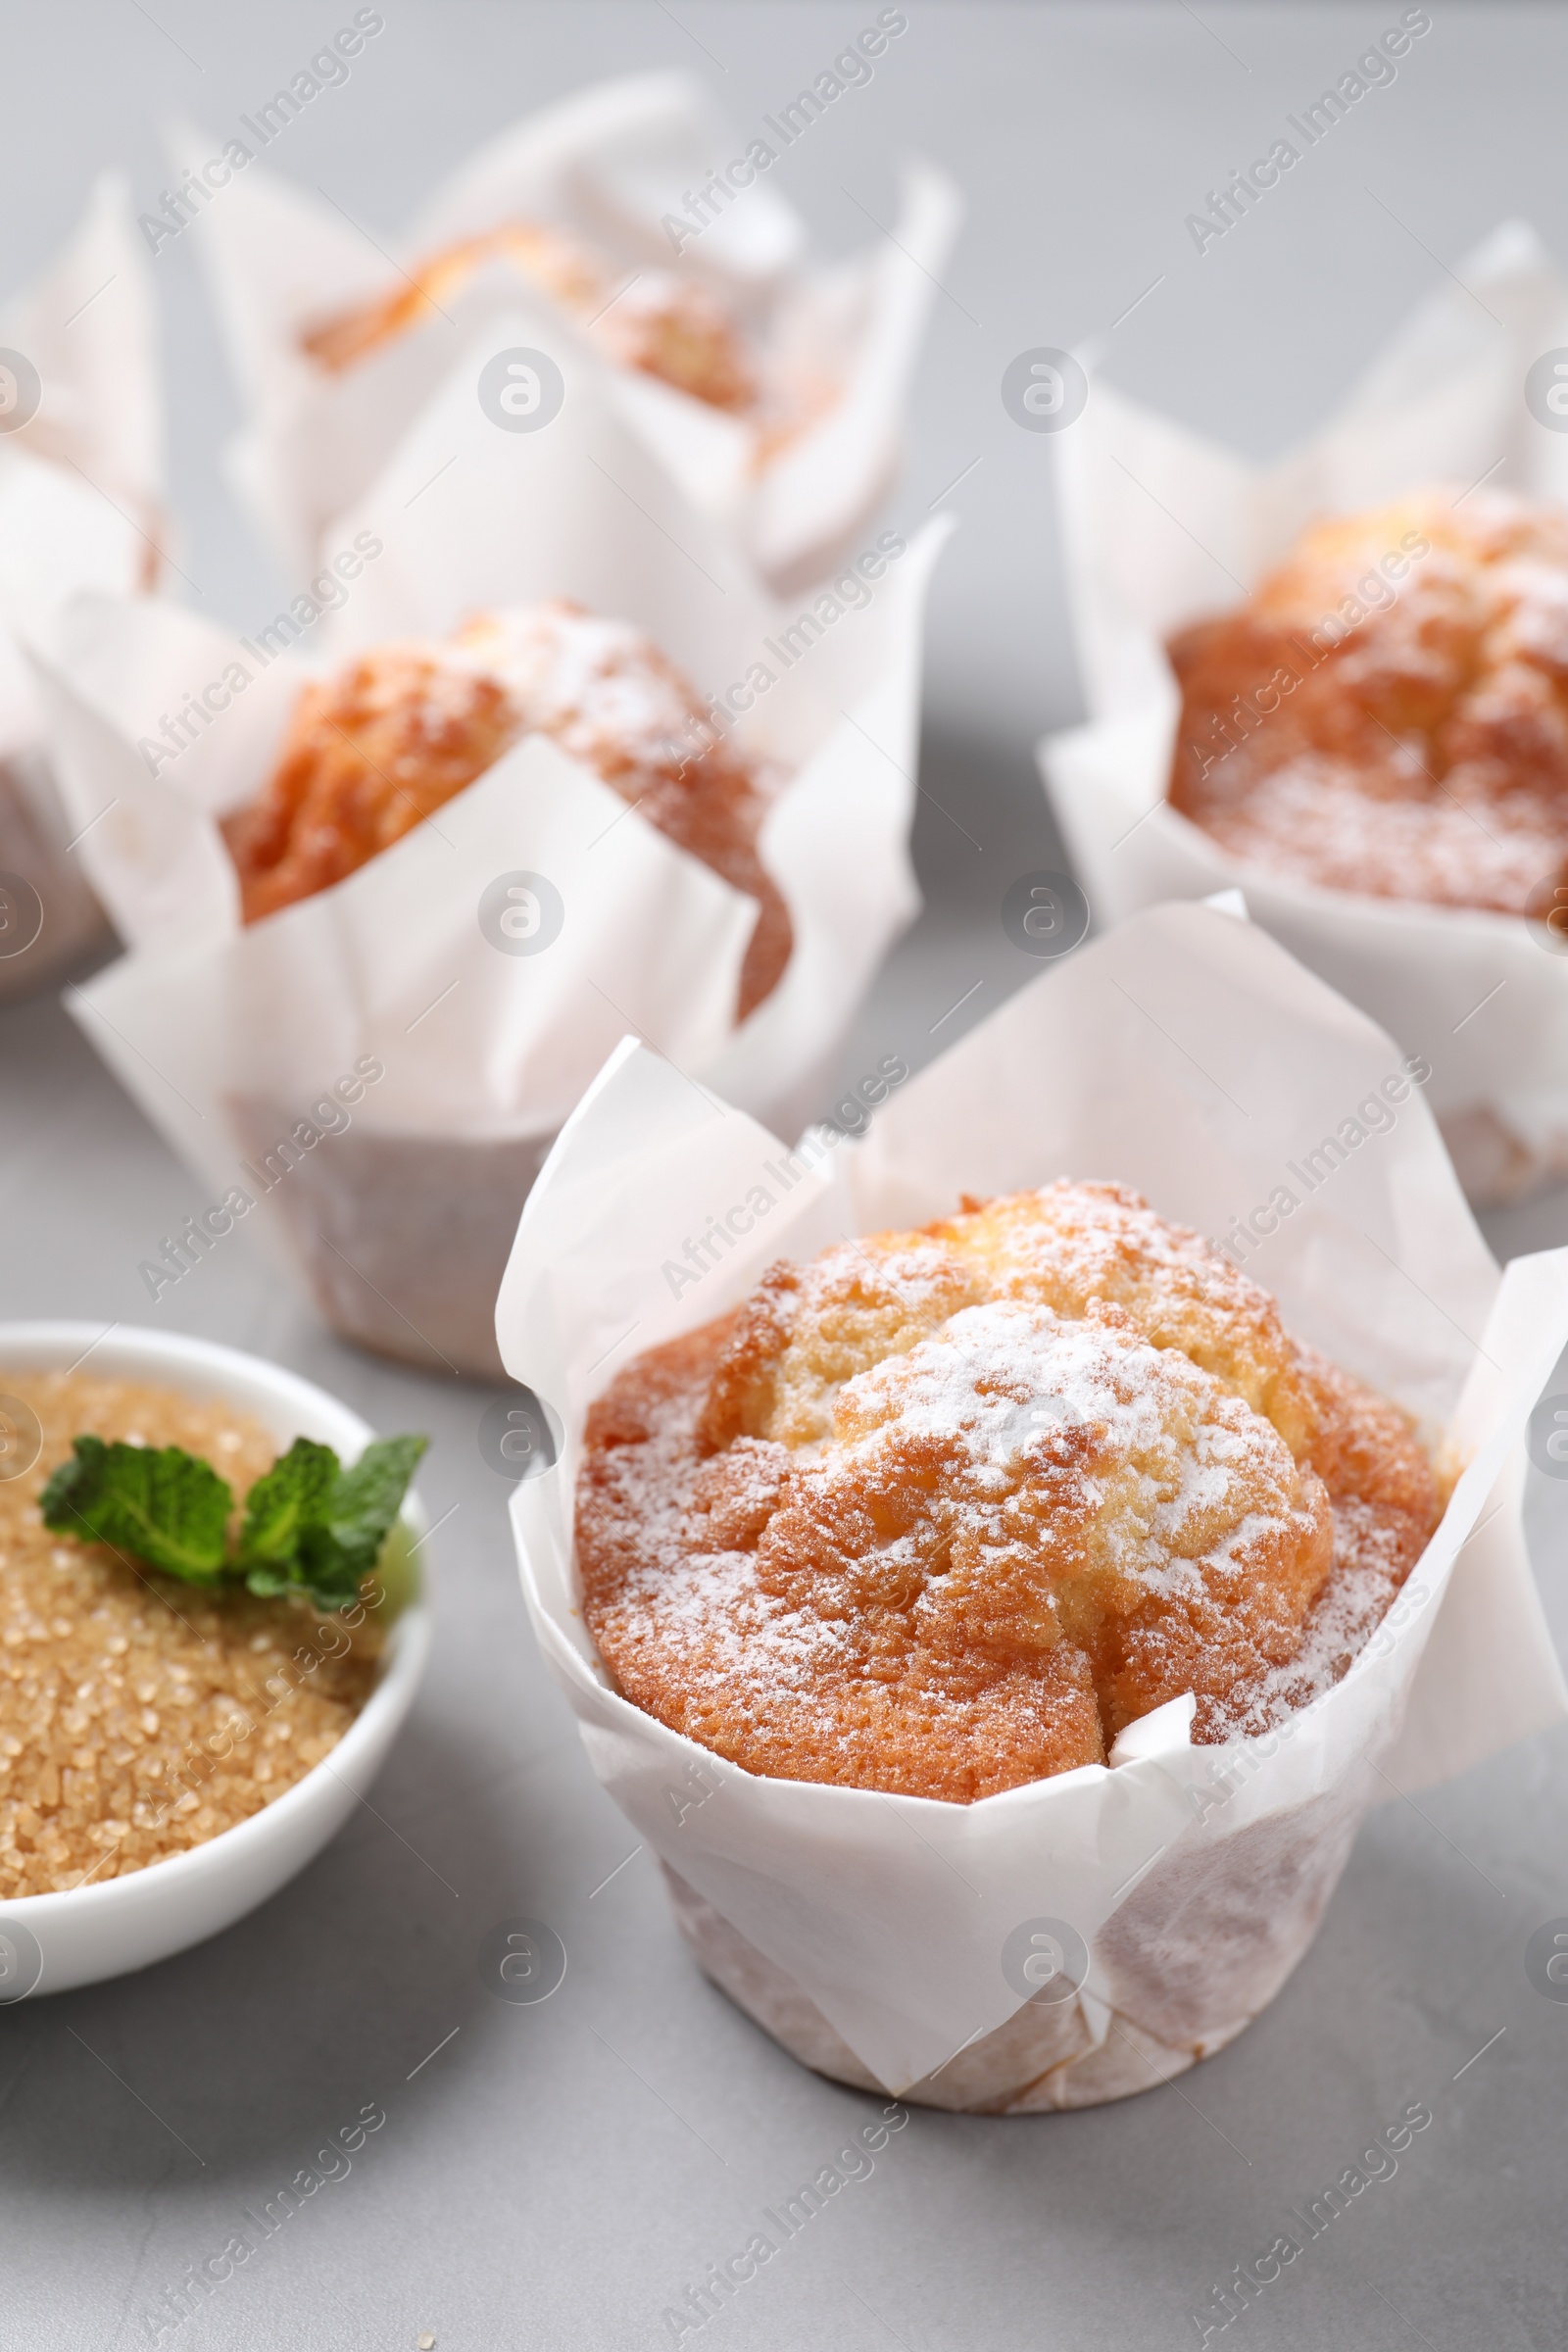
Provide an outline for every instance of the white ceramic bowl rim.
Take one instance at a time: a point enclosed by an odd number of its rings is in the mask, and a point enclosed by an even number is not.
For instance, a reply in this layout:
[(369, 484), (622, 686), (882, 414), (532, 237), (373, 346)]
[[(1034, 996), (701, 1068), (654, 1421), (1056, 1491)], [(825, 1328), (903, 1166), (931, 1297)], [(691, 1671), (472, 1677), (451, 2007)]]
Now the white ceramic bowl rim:
[[(76, 1369), (90, 1354), (93, 1372), (112, 1377), (159, 1378), (192, 1396), (221, 1396), (275, 1427), (298, 1415), (296, 1434), (315, 1434), (354, 1457), (376, 1433), (352, 1408), (314, 1384), (263, 1358), (210, 1341), (135, 1326), (42, 1320), (0, 1324), (0, 1391), (7, 1371)], [(126, 1900), (144, 1901), (152, 1884), (173, 1895), (200, 1873), (238, 1860), (250, 1845), (270, 1844), (298, 1813), (311, 1809), (313, 1786), (326, 1774), (353, 1785), (360, 1754), (378, 1745), (383, 1719), (405, 1713), (422, 1670), (430, 1639), (430, 1619), (417, 1567), (414, 1594), (389, 1633), (381, 1672), (369, 1699), (331, 1752), (262, 1811), (193, 1847), (94, 1886), (0, 1900), (0, 1918), (25, 1926), (59, 1922), (67, 1905), (82, 1923), (96, 1915), (108, 1920)], [(412, 1489), (399, 1516), (418, 1541), (428, 1532), (426, 1514)]]

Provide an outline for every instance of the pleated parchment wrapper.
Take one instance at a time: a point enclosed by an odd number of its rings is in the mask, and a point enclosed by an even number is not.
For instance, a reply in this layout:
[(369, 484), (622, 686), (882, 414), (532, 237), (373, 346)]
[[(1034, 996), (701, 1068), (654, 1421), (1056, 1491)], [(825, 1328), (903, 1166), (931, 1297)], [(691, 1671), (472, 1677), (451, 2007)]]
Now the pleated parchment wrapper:
[(70, 847), (73, 834), (55, 786), (34, 681), (10, 622), (35, 624), (80, 588), (129, 594), (157, 576), (163, 533), (160, 390), (148, 255), (134, 231), (125, 186), (108, 174), (95, 184), (74, 236), (28, 289), (0, 311), (0, 1003), (32, 992), (108, 935), (105, 918)]
[[(903, 410), (928, 313), (958, 223), (958, 197), (945, 177), (924, 163), (906, 167), (899, 217), (882, 238), (854, 261), (826, 266), (807, 260), (805, 226), (763, 169), (694, 235), (675, 248), (664, 216), (689, 216), (688, 193), (747, 147), (700, 84), (681, 74), (657, 74), (600, 83), (527, 119), (492, 143), (435, 192), (406, 236), (379, 252), (337, 209), (253, 161), (241, 168), (189, 231), (205, 263), (249, 417), (229, 456), (236, 485), (291, 573), (310, 569), (338, 518), (360, 499), (482, 322), (514, 300), (520, 280), (513, 266), (494, 261), (441, 302), (435, 314), (343, 373), (332, 374), (302, 350), (301, 334), (339, 310), (396, 289), (445, 247), (514, 220), (567, 228), (606, 250), (629, 283), (650, 269), (688, 276), (722, 295), (780, 365), (836, 388), (836, 397), (782, 447), (771, 447), (756, 425), (634, 369), (614, 369), (628, 414), (694, 501), (736, 534), (759, 568), (782, 588), (808, 582), (840, 562), (887, 493), (901, 453)], [(217, 143), (192, 131), (178, 141), (178, 162), (198, 167)], [(551, 309), (552, 339), (582, 340), (564, 313)], [(751, 133), (782, 153), (784, 136)]]
[[(1267, 2004), (1308, 1945), (1370, 1800), (1446, 1778), (1564, 1715), (1566, 1695), (1531, 1576), (1520, 1527), (1524, 1422), (1568, 1334), (1568, 1250), (1495, 1266), (1477, 1231), (1419, 1091), (1258, 1250), (1251, 1270), (1279, 1298), (1288, 1326), (1453, 1440), (1469, 1460), (1440, 1528), (1388, 1617), (1343, 1680), (1272, 1736), (1191, 1746), (1191, 1698), (1176, 1699), (1123, 1733), (1111, 1760), (963, 1806), (754, 1776), (720, 1761), (627, 1702), (612, 1689), (581, 1617), (572, 1547), (572, 1498), (586, 1406), (632, 1355), (729, 1309), (777, 1257), (805, 1257), (846, 1233), (901, 1227), (953, 1211), (959, 1193), (1001, 1194), (1063, 1176), (1128, 1180), (1163, 1214), (1211, 1234), (1288, 1182), (1284, 1164), (1399, 1066), (1392, 1041), (1243, 918), (1207, 906), (1150, 909), (1033, 982), (889, 1101), (861, 1143), (842, 1142), (784, 1189), (781, 1145), (749, 1118), (705, 1104), (666, 1064), (628, 1039), (572, 1115), (529, 1199), (498, 1303), (497, 1329), (508, 1369), (560, 1414), (562, 1460), (514, 1492), (514, 1524), (530, 1616), (602, 1782), (669, 1874), (678, 1920), (708, 1973), (788, 2049), (820, 2072), (932, 2105), (1004, 2113), (1092, 2104), (1149, 2087), (1222, 2047)], [(677, 1304), (661, 1267), (760, 1185), (776, 1204)], [(1061, 1956), (1082, 1939), (1088, 1976), (1010, 1982), (1004, 1956), (1048, 1922)]]
[(1093, 381), (1084, 415), (1054, 437), (1069, 599), (1090, 721), (1040, 746), (1050, 797), (1095, 918), (1108, 925), (1139, 906), (1243, 884), (1254, 918), (1407, 1046), (1420, 1039), (1435, 1067), (1429, 1095), (1467, 1193), (1480, 1204), (1514, 1198), (1568, 1173), (1568, 956), (1550, 952), (1524, 917), (1343, 894), (1243, 865), (1165, 801), (1181, 697), (1162, 646), (1180, 626), (1229, 607), (1282, 558), (1313, 517), (1372, 508), (1425, 486), (1446, 482), (1457, 499), (1481, 480), (1541, 499), (1568, 499), (1568, 437), (1537, 422), (1524, 404), (1525, 373), (1539, 357), (1568, 343), (1568, 286), (1528, 227), (1515, 223), (1495, 231), (1393, 335), (1357, 388), (1315, 437), (1269, 467), (1252, 465)]
[[(495, 429), (471, 396), (483, 340), (348, 526), (343, 548), (371, 547), (335, 612), (264, 662), (263, 636), (230, 640), (172, 604), (77, 599), (36, 658), (67, 800), (95, 882), (131, 953), (68, 1000), (89, 1038), (220, 1203), (240, 1187), (342, 1335), (420, 1365), (496, 1376), (494, 1300), (524, 1195), (556, 1130), (629, 1024), (691, 1076), (796, 1132), (821, 1102), (844, 1031), (884, 952), (919, 906), (907, 850), (916, 753), (922, 599), (941, 530), (880, 560), (876, 578), (780, 607), (760, 587), (720, 531), (693, 511), (618, 413), (601, 370), (567, 361), (564, 405), (547, 430), (519, 436)], [(736, 984), (757, 907), (545, 738), (526, 738), (429, 819), (335, 887), (242, 927), (236, 878), (216, 821), (263, 785), (304, 678), (379, 638), (448, 631), (472, 610), (559, 595), (641, 626), (704, 693), (753, 681), (733, 736), (788, 775), (760, 841), (795, 926), (791, 959), (775, 991), (737, 1028)], [(561, 934), (539, 954), (504, 953), (480, 927), (482, 895), (517, 876), (544, 876), (564, 907)], [(137, 749), (234, 663), (249, 675), (177, 759)], [(516, 314), (494, 324), (503, 349), (534, 330)], [(355, 1064), (368, 1057), (380, 1072), (355, 1090)], [(352, 1109), (328, 1091), (348, 1075)]]

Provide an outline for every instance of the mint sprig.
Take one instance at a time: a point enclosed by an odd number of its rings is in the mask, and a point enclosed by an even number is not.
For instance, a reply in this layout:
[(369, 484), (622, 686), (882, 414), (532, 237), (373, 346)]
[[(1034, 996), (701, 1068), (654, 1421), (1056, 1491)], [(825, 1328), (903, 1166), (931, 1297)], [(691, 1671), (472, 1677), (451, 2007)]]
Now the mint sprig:
[(355, 1598), (362, 1581), (375, 1563), (427, 1441), (421, 1437), (404, 1436), (372, 1443), (353, 1467), (344, 1471), (331, 1448), (301, 1437), (249, 1493), (237, 1559), (251, 1592), (269, 1597), (304, 1587), (323, 1609), (336, 1608)]
[(74, 1439), (74, 1459), (56, 1468), (39, 1500), (44, 1523), (52, 1530), (99, 1541), (188, 1582), (210, 1585), (220, 1581), (225, 1566), (226, 1531), (233, 1498), (227, 1483), (205, 1461), (175, 1446), (153, 1448), (87, 1436)]
[(373, 1441), (352, 1467), (344, 1470), (333, 1448), (302, 1437), (250, 1488), (237, 1543), (229, 1544), (228, 1527), (235, 1507), (232, 1490), (209, 1462), (176, 1446), (151, 1448), (85, 1435), (74, 1439), (74, 1457), (54, 1471), (40, 1495), (40, 1514), (50, 1531), (101, 1543), (180, 1579), (207, 1587), (240, 1583), (260, 1598), (302, 1594), (325, 1613), (353, 1602), (386, 1542), (427, 1440), (416, 1435)]

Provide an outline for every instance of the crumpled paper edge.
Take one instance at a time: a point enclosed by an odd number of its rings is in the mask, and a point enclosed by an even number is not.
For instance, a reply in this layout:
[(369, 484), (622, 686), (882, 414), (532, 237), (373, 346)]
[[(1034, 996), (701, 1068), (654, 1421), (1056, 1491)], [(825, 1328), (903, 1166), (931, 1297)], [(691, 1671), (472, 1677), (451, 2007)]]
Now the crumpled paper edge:
[[(1037, 754), (1049, 797), (1099, 924), (1114, 923), (1142, 906), (1240, 882), (1263, 926), (1395, 1031), (1398, 988), (1414, 967), (1450, 1057), (1436, 1068), (1433, 1095), (1473, 1200), (1508, 1200), (1568, 1171), (1568, 964), (1544, 953), (1521, 918), (1337, 893), (1238, 862), (1165, 801), (1180, 697), (1159, 640), (1174, 625), (1235, 603), (1234, 579), (1249, 581), (1283, 556), (1312, 514), (1374, 504), (1447, 475), (1467, 484), (1476, 478), (1568, 499), (1568, 443), (1530, 421), (1517, 391), (1530, 356), (1568, 339), (1568, 288), (1532, 229), (1512, 220), (1484, 240), (1459, 266), (1460, 288), (1441, 287), (1416, 306), (1373, 360), (1358, 385), (1316, 433), (1271, 466), (1251, 465), (1093, 381), (1087, 417), (1055, 437), (1054, 461), (1070, 618), (1091, 713), (1089, 723), (1043, 738)], [(1124, 545), (1145, 544), (1149, 577), (1161, 577), (1149, 500), (1167, 496), (1169, 467), (1180, 477), (1175, 504), (1212, 557), (1212, 592), (1167, 605), (1157, 625), (1143, 626), (1113, 582)], [(1130, 478), (1110, 484), (1111, 512), (1092, 494), (1081, 434), (1097, 435), (1100, 417), (1131, 463)], [(1468, 977), (1476, 956), (1506, 995), (1507, 1022), (1464, 1030), (1485, 991)], [(1476, 287), (1494, 316), (1492, 325), (1464, 288)]]
[[(643, 1838), (809, 1996), (877, 2077), (893, 2088), (915, 2082), (952, 2054), (941, 2024), (907, 2012), (869, 2021), (856, 1983), (858, 1819), (881, 1824), (874, 1807), (908, 1813), (921, 1843), (966, 1876), (984, 1876), (989, 1825), (1021, 1808), (1055, 1816), (1053, 1889), (1096, 1876), (1070, 1827), (1085, 1784), (1102, 1782), (1119, 1796), (1105, 1825), (1132, 1804), (1175, 1833), (1191, 1823), (1190, 1799), (1216, 1758), (1242, 1756), (1251, 1776), (1226, 1805), (1226, 1836), (1311, 1792), (1333, 1725), (1362, 1727), (1357, 1755), (1378, 1748), (1395, 1783), (1426, 1762), (1446, 1775), (1563, 1715), (1565, 1689), (1532, 1594), (1515, 1517), (1466, 1568), (1461, 1607), (1502, 1606), (1512, 1642), (1541, 1643), (1507, 1685), (1505, 1721), (1469, 1744), (1455, 1738), (1452, 1707), (1441, 1703), (1404, 1749), (1391, 1747), (1372, 1678), (1375, 1664), (1402, 1652), (1407, 1695), (1467, 1530), (1481, 1518), (1568, 1327), (1568, 1251), (1517, 1262), (1504, 1279), (1483, 1348), (1505, 1343), (1517, 1310), (1552, 1285), (1552, 1327), (1514, 1390), (1513, 1413), (1470, 1461), (1438, 1533), (1382, 1628), (1340, 1685), (1295, 1718), (1291, 1750), (1300, 1762), (1283, 1801), (1277, 1763), (1284, 1745), (1246, 1740), (1219, 1751), (1176, 1743), (1113, 1768), (1093, 1767), (964, 1808), (807, 1784), (763, 1782), (715, 1760), (608, 1690), (578, 1612), (560, 1597), (575, 1590), (564, 1524), (543, 1491), (555, 1482), (570, 1496), (585, 1395), (557, 1395), (567, 1434), (559, 1468), (517, 1490), (512, 1507), (525, 1592), (540, 1644), (571, 1702), (595, 1767)], [(549, 1390), (550, 1370), (573, 1354), (553, 1319), (551, 1292), (528, 1282), (528, 1265), (585, 1263), (610, 1203), (628, 1198), (612, 1152), (592, 1178), (535, 1189), (498, 1304), (497, 1333), (513, 1376)], [(703, 1112), (657, 1084), (655, 1060), (628, 1040), (562, 1133), (557, 1165), (569, 1169), (577, 1141), (618, 1090), (628, 1157), (654, 1167), (688, 1149)], [(813, 1918), (833, 1910), (844, 1949), (802, 1966), (787, 1887), (748, 1876), (749, 1823), (791, 1818), (798, 1803), (825, 1839), (813, 1883)], [(700, 1307), (649, 1316), (645, 1292), (607, 1285), (593, 1299), (594, 1339), (639, 1321), (638, 1349), (722, 1310), (754, 1278), (750, 1261), (706, 1286)], [(804, 1254), (839, 1231), (859, 1229), (845, 1153), (810, 1181), (806, 1214), (772, 1225), (766, 1254)], [(722, 1892), (702, 1865), (704, 1850), (673, 1839), (661, 1806), (669, 1789), (690, 1788), (693, 1772), (745, 1798), (744, 1818), (726, 1824), (723, 1807), (702, 1808), (703, 1838), (725, 1856)], [(746, 1174), (779, 1148), (744, 1119), (710, 1127), (708, 1199), (744, 1198)], [(1097, 1935), (1115, 1906), (1076, 1904), (1060, 1895), (1049, 1906)], [(1179, 930), (1231, 918), (1171, 906), (1142, 919)], [(1479, 1428), (1487, 1401), (1483, 1384), (1471, 1380), (1454, 1426)], [(841, 1845), (845, 1859), (839, 1906), (824, 1892), (818, 1865)], [(1092, 1975), (1081, 1997), (1102, 2035), (1110, 2006)], [(996, 1991), (980, 2030), (994, 2030), (1020, 2004)], [(1151, 1717), (1141, 1729), (1156, 1738), (1165, 1730)], [(1345, 1776), (1336, 1766), (1326, 1787), (1340, 1789)], [(1346, 1006), (1346, 1022), (1369, 1031)]]
[[(905, 167), (899, 222), (857, 262), (819, 274), (841, 287), (847, 266), (863, 277), (866, 321), (849, 369), (848, 396), (820, 424), (808, 427), (751, 490), (748, 480), (751, 429), (666, 386), (604, 364), (627, 387), (628, 411), (692, 499), (709, 505), (782, 591), (799, 585), (841, 560), (885, 494), (898, 459), (898, 424), (921, 335), (961, 217), (954, 184), (931, 165), (917, 160)], [(230, 478), (291, 570), (309, 569), (335, 520), (363, 495), (364, 480), (307, 492), (300, 469), (326, 433), (336, 433), (373, 380), (360, 372), (331, 383), (292, 348), (302, 314), (348, 298), (347, 285), (384, 283), (385, 275), (329, 212), (290, 182), (252, 164), (192, 226), (242, 387), (251, 387), (256, 409), (229, 451)], [(734, 145), (701, 84), (684, 74), (657, 74), (590, 87), (505, 132), (428, 198), (412, 237), (396, 250), (405, 262), (459, 229), (471, 230), (508, 188), (539, 181), (538, 208), (555, 213), (596, 142), (613, 134), (631, 151), (657, 133), (718, 156)], [(696, 267), (745, 283), (777, 284), (800, 247), (793, 214), (765, 181), (744, 192), (761, 200), (757, 215), (721, 213), (703, 233)], [(293, 239), (299, 248), (287, 301), (269, 318), (251, 287), (245, 250), (266, 216), (268, 244)], [(172, 141), (181, 163), (212, 151), (212, 142), (183, 129)], [(504, 299), (508, 271), (465, 318), (470, 325)], [(619, 227), (624, 245), (635, 212), (628, 201), (617, 223), (607, 216), (591, 225), (603, 238)], [(744, 268), (747, 243), (762, 248), (762, 267)], [(667, 265), (678, 261), (659, 240), (647, 256)], [(414, 395), (416, 405), (437, 390), (438, 373)], [(814, 273), (797, 268), (796, 288), (809, 290)]]

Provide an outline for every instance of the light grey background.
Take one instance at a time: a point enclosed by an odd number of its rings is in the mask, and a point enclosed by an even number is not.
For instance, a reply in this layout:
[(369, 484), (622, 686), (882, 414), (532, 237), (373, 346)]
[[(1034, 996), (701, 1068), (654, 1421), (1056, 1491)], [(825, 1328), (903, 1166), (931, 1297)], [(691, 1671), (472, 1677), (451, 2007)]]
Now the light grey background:
[[(136, 1979), (0, 2014), (0, 2341), (40, 2351), (149, 2342), (143, 2314), (369, 2100), (389, 2118), (359, 2157), (165, 2344), (396, 2352), (430, 2330), (442, 2352), (663, 2343), (661, 2310), (833, 2155), (873, 2105), (801, 2072), (702, 1981), (675, 1938), (653, 1867), (624, 1825), (597, 1788), (524, 1625), (499, 1482), (477, 1454), (481, 1392), (382, 1367), (334, 1344), (236, 1234), (155, 1310), (159, 1320), (273, 1355), (344, 1395), (380, 1427), (435, 1434), (421, 1485), (436, 1519), (438, 1645), (417, 1712), (368, 1809), (304, 1878), (231, 1934)], [(779, 168), (825, 248), (856, 247), (890, 214), (896, 157), (918, 144), (963, 182), (970, 219), (934, 317), (896, 519), (946, 507), (962, 519), (933, 599), (919, 855), (932, 906), (889, 968), (845, 1058), (846, 1079), (893, 1049), (922, 1060), (1032, 971), (996, 920), (1007, 881), (1056, 858), (1029, 760), (1035, 734), (1077, 715), (1042, 440), (1007, 421), (997, 386), (1015, 352), (1103, 333), (1119, 385), (1262, 456), (1282, 448), (1350, 383), (1386, 327), (1503, 216), (1520, 212), (1568, 254), (1568, 20), (1552, 9), (1433, 7), (1434, 30), (1237, 233), (1199, 257), (1182, 218), (1401, 13), (1398, 0), (1348, 8), (912, 5), (909, 31)], [(1181, 2084), (1082, 2116), (1000, 2122), (922, 2113), (700, 2336), (747, 2350), (1195, 2345), (1191, 2310), (1412, 2100), (1436, 2120), (1222, 2339), (1259, 2347), (1549, 2347), (1568, 2337), (1562, 2221), (1568, 2016), (1525, 1981), (1526, 1936), (1568, 1906), (1568, 1735), (1553, 1735), (1369, 1823), (1312, 1952), (1263, 2020)], [(386, 4), (387, 28), (268, 159), (386, 233), (476, 140), (595, 74), (679, 63), (709, 75), (740, 126), (788, 100), (875, 6)], [(353, 9), (324, 0), (241, 11), (170, 0), (23, 10), (5, 10), (0, 287), (20, 283), (72, 228), (91, 170), (119, 162), (146, 205), (166, 182), (154, 123), (178, 112), (220, 133), (294, 72)], [(0, 1312), (152, 1320), (134, 1266), (197, 1196), (49, 1000), (0, 1017)], [(224, 492), (218, 452), (236, 411), (186, 240), (160, 256), (182, 561), (210, 612), (248, 630), (282, 595)], [(551, 1922), (570, 1953), (566, 1982), (543, 2007), (506, 2007), (479, 1984), (477, 1949), (496, 1921), (522, 1912)], [(1561, 1488), (1532, 1497), (1539, 1569), (1560, 1633), (1568, 1635)], [(1498, 1253), (1568, 1239), (1562, 1196), (1490, 1221)]]

